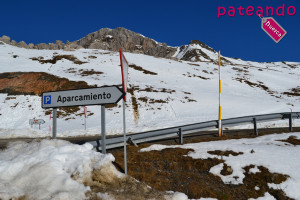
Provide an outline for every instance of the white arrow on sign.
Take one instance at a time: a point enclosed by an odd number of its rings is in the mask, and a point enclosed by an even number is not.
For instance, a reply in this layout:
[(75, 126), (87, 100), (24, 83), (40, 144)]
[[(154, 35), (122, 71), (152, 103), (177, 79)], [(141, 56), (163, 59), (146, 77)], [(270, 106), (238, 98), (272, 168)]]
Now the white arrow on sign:
[(42, 94), (42, 108), (54, 108), (61, 107), (76, 106), (97, 105), (114, 104), (120, 101), (125, 95), (123, 91), (116, 86), (106, 86), (108, 87), (93, 88), (73, 90), (60, 91), (50, 92), (46, 92)]

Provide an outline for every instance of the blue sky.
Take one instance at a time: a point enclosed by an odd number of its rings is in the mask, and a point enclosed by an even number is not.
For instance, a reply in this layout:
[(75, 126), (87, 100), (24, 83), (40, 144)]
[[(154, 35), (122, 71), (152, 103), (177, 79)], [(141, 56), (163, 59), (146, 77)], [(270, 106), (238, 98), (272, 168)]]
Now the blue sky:
[[(82, 1), (72, 0), (39, 0), (15, 1), (1, 1), (1, 10), (0, 15), (1, 21), (0, 36), (7, 35), (18, 42), (23, 40), (27, 43), (55, 42), (55, 40), (72, 41), (79, 39), (90, 33), (106, 27), (110, 28), (123, 27), (142, 34), (157, 41), (166, 43), (171, 46), (180, 46), (186, 44), (195, 39), (202, 41), (216, 50), (220, 50), (223, 55), (254, 61), (295, 61), (300, 62), (300, 2), (296, 0), (184, 0), (180, 1), (158, 0), (134, 0), (130, 1), (122, 0), (106, 1), (98, 0), (86, 0)], [(218, 7), (222, 6), (226, 8), (230, 6), (237, 8), (241, 5), (245, 8), (252, 6), (256, 9), (258, 5), (262, 7), (271, 6), (275, 9), (283, 5), (296, 7), (297, 11), (294, 16), (290, 16), (285, 12), (285, 16), (272, 16), (288, 33), (277, 45), (261, 28), (261, 20), (256, 15), (250, 16), (240, 16), (237, 10), (236, 17), (223, 16), (218, 19)]]

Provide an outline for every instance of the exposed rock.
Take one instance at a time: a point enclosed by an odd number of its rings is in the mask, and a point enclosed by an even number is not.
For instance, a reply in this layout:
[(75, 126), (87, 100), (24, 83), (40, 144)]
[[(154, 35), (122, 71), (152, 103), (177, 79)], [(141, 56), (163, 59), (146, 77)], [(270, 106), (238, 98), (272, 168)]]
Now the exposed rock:
[(36, 47), (33, 48), (38, 49), (49, 49), (49, 45), (48, 45), (44, 43), (40, 43), (34, 46)]
[(53, 43), (49, 43), (48, 45), (50, 50), (58, 50), (58, 45), (57, 45)]
[(8, 44), (10, 43), (10, 37), (3, 35), (0, 39), (2, 41)]
[(16, 46), (17, 42), (14, 40), (13, 39), (10, 43), (11, 45)]
[(61, 41), (60, 40), (56, 40), (56, 43), (55, 44), (57, 45), (58, 49), (62, 49), (65, 48), (65, 44)]
[(33, 47), (34, 49), (34, 44), (33, 43), (29, 43), (28, 46), (28, 48), (32, 49)]
[(201, 47), (206, 49), (215, 53), (216, 51), (202, 42), (198, 40), (193, 40), (189, 43), (192, 44), (197, 44), (201, 46)]
[(75, 43), (69, 43), (67, 46), (68, 48), (73, 49), (80, 49), (81, 47), (81, 46)]
[(23, 41), (20, 42), (15, 45), (18, 47), (24, 48), (28, 48), (28, 45)]
[(176, 48), (172, 47), (169, 47), (165, 44), (156, 42), (152, 39), (143, 36), (139, 34), (124, 28), (120, 28), (112, 29), (105, 28), (99, 30), (84, 37), (79, 40), (71, 43), (76, 43), (84, 48), (93, 49), (102, 49), (106, 50), (117, 51), (121, 48), (125, 51), (130, 52), (135, 52), (153, 56), (169, 58), (176, 52)]
[[(124, 52), (131, 52), (143, 54), (152, 56), (159, 57), (167, 58), (177, 60), (193, 61), (200, 62), (198, 61), (211, 62), (217, 62), (217, 55), (216, 51), (202, 42), (196, 40), (192, 40), (189, 45), (185, 45), (181, 46), (177, 55), (174, 55), (178, 48), (167, 46), (167, 43), (159, 43), (152, 39), (146, 37), (134, 32), (121, 27), (114, 29), (104, 28), (90, 34), (76, 41), (72, 42), (67, 41), (65, 45), (61, 40), (58, 40), (54, 43), (50, 43), (48, 44), (42, 43), (35, 45), (31, 44), (27, 45), (24, 41), (17, 43), (14, 40), (10, 42), (10, 44), (17, 46), (26, 48), (58, 50), (62, 49), (66, 51), (72, 51), (78, 49), (84, 48), (89, 49), (100, 49), (114, 51), (118, 51), (120, 47)], [(2, 36), (0, 39), (1, 40), (9, 43), (10, 40), (9, 36)], [(229, 63), (229, 61), (222, 57), (223, 62)]]

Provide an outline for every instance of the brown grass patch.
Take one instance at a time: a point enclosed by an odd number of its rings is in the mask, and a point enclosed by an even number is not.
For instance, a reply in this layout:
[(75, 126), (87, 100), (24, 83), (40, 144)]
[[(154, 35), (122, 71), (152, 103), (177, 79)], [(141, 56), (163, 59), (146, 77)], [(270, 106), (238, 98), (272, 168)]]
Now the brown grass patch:
[(290, 96), (300, 96), (300, 86), (298, 86), (298, 87), (290, 89), (290, 90), (291, 91), (287, 92), (282, 93), (282, 94)]
[(129, 66), (129, 67), (134, 69), (135, 70), (143, 72), (145, 74), (153, 75), (157, 75), (157, 73), (149, 71), (149, 70), (144, 69), (141, 67), (134, 64), (130, 65)]
[(141, 91), (148, 92), (157, 92), (157, 93), (159, 92), (172, 94), (172, 93), (176, 92), (175, 90), (171, 89), (161, 88), (155, 89), (151, 86), (146, 86), (146, 88), (142, 89), (138, 87), (140, 86), (133, 86), (136, 91), (143, 92)]
[(208, 151), (206, 152), (213, 155), (226, 156), (228, 157), (229, 155), (236, 156), (241, 155), (244, 153), (242, 152), (236, 152), (229, 150), (231, 151), (224, 151), (217, 150), (213, 151)]
[[(236, 71), (245, 73), (249, 73), (249, 71), (245, 69), (233, 67), (232, 69)], [(244, 68), (245, 68), (245, 67), (244, 66)]]
[(163, 104), (164, 103), (168, 103), (168, 101), (166, 100), (158, 99), (154, 99), (145, 97), (141, 97), (137, 99), (140, 101), (148, 104), (153, 104), (158, 103)]
[(189, 72), (186, 73), (188, 74), (182, 74), (183, 76), (192, 77), (196, 77), (204, 80), (208, 80), (211, 78), (207, 78), (199, 75), (192, 74)]
[(8, 100), (16, 99), (16, 97), (7, 97), (6, 96), (5, 101)]
[(77, 113), (79, 110), (80, 112), (80, 107), (78, 106), (74, 107), (63, 107), (58, 109), (57, 114), (57, 118), (63, 118), (69, 116), (69, 115)]
[(89, 86), (86, 82), (82, 81), (70, 81), (66, 78), (62, 78), (43, 72), (13, 72), (9, 73), (0, 73), (0, 93), (6, 93), (10, 95), (39, 95), (43, 92), (51, 91), (64, 90), (75, 89), (79, 89), (93, 87), (95, 86)]
[(264, 83), (260, 81), (256, 81), (259, 83), (255, 83), (245, 79), (241, 78), (238, 78), (234, 79), (242, 83), (244, 82), (245, 83), (251, 87), (256, 87), (262, 89), (272, 96), (276, 97), (277, 98), (281, 98), (281, 96), (275, 95), (276, 93), (277, 92), (273, 91), (265, 85), (264, 84)]
[(87, 57), (91, 59), (96, 59), (98, 57), (91, 55)]
[(293, 69), (296, 69), (297, 67), (297, 65), (289, 64), (285, 62), (281, 62)]
[(48, 63), (52, 64), (56, 64), (57, 61), (64, 59), (71, 61), (75, 64), (79, 64), (80, 65), (88, 62), (83, 62), (76, 58), (75, 56), (71, 55), (54, 55), (52, 59), (48, 59), (46, 60), (42, 57), (38, 57), (38, 58), (36, 57), (30, 58), (31, 60), (38, 61), (42, 64)]
[(134, 114), (134, 120), (136, 124), (139, 118), (139, 111), (138, 106), (139, 106), (137, 102), (137, 98), (135, 97), (134, 92), (136, 88), (135, 86), (131, 86), (130, 84), (131, 87), (127, 89), (128, 93), (132, 94), (131, 95), (132, 106)]
[[(172, 149), (165, 149), (161, 151), (139, 152), (139, 149), (149, 146), (142, 143), (141, 147), (128, 146), (128, 174), (139, 180), (144, 182), (152, 187), (152, 188), (163, 191), (178, 191), (187, 194), (189, 198), (193, 198), (197, 199), (203, 197), (209, 198), (208, 197), (220, 199), (233, 200), (237, 200), (262, 197), (267, 191), (278, 199), (288, 199), (282, 190), (273, 190), (268, 187), (268, 183), (273, 183), (277, 184), (287, 180), (288, 176), (269, 172), (265, 167), (258, 167), (261, 172), (254, 174), (250, 174), (249, 169), (255, 166), (249, 166), (244, 169), (246, 173), (245, 174), (244, 184), (238, 185), (224, 184), (219, 177), (209, 173), (210, 168), (224, 162), (223, 160), (215, 159), (207, 159), (203, 160), (199, 159), (193, 159), (187, 155), (192, 149), (182, 149), (178, 148)], [(116, 158), (117, 165), (123, 168), (123, 150), (116, 150), (110, 150)], [(224, 164), (223, 173), (225, 175), (230, 175), (231, 167)], [(227, 152), (227, 154), (240, 154), (235, 152)], [(258, 186), (260, 190), (256, 191), (254, 186)]]
[(225, 163), (223, 164), (223, 168), (220, 173), (221, 175), (226, 176), (231, 175), (233, 171), (232, 168)]
[(189, 65), (196, 66), (201, 66), (199, 64), (189, 63), (188, 62)]
[(289, 143), (296, 146), (296, 145), (300, 145), (300, 140), (296, 138), (298, 137), (295, 136), (290, 136), (288, 139), (284, 140), (278, 140), (280, 141)]
[(94, 69), (89, 70), (85, 70), (81, 69), (79, 71), (81, 76), (85, 76), (94, 75), (96, 74), (97, 75), (103, 74), (103, 72), (98, 71), (94, 71)]

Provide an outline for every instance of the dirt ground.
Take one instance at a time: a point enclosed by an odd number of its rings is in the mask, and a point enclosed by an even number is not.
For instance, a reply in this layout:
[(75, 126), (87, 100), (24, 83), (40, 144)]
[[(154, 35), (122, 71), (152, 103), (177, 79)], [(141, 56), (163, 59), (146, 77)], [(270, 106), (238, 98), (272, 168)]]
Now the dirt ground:
[[(161, 151), (139, 152), (140, 149), (150, 146), (152, 144), (166, 144), (170, 145), (179, 144), (177, 139), (170, 140), (158, 141), (150, 143), (142, 144), (137, 147), (133, 146), (128, 146), (127, 151), (128, 174), (138, 180), (145, 183), (154, 189), (162, 191), (172, 191), (183, 192), (191, 199), (197, 199), (202, 197), (215, 198), (222, 200), (240, 200), (252, 198), (256, 198), (264, 196), (267, 191), (277, 199), (287, 200), (289, 199), (282, 190), (276, 190), (268, 188), (268, 183), (273, 183), (278, 184), (286, 180), (289, 176), (282, 174), (270, 173), (268, 169), (262, 166), (258, 167), (261, 172), (254, 174), (248, 172), (253, 166), (244, 167), (245, 173), (244, 185), (236, 185), (224, 184), (220, 178), (209, 173), (210, 168), (225, 161), (217, 159), (196, 159), (186, 156), (191, 149), (166, 149)], [(184, 138), (184, 143), (192, 143), (208, 141), (256, 137), (252, 130), (235, 130), (233, 131), (224, 131), (224, 136), (220, 137), (196, 134)], [(116, 157), (115, 165), (120, 171), (124, 171), (124, 159), (123, 148), (108, 150), (108, 153), (112, 153)], [(275, 129), (259, 129), (259, 135), (263, 135), (277, 133), (289, 132), (288, 128), (277, 128)], [(226, 152), (216, 151), (210, 153), (225, 156), (231, 155), (236, 156), (240, 152)], [(232, 173), (232, 169), (225, 164), (222, 173), (224, 175), (228, 175)], [(299, 146), (300, 141), (295, 138), (290, 138), (286, 141)], [(294, 128), (293, 132), (299, 132), (300, 128)], [(255, 186), (259, 186), (259, 190), (255, 190)]]

